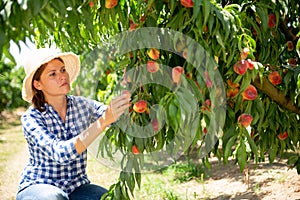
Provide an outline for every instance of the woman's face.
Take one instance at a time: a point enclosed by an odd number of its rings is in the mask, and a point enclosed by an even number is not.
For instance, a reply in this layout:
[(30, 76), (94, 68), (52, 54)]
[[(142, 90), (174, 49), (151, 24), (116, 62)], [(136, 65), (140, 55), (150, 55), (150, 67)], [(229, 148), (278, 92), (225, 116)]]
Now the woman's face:
[(65, 68), (65, 66), (63, 62), (62, 62), (58, 59), (54, 59), (47, 64), (41, 75), (39, 80), (34, 80), (33, 84), (35, 88), (42, 91), (44, 95), (46, 100), (57, 97), (61, 96), (65, 96), (70, 90), (70, 86), (69, 75)]

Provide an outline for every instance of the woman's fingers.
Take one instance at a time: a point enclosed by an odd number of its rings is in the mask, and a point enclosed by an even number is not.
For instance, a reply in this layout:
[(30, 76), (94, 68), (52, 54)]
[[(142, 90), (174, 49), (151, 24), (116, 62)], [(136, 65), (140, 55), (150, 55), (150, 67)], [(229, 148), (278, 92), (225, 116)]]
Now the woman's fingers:
[(124, 112), (125, 110), (131, 106), (130, 101), (130, 94), (128, 93), (123, 93), (123, 94), (119, 96), (112, 100), (110, 104), (109, 109), (112, 113), (114, 121), (118, 119)]

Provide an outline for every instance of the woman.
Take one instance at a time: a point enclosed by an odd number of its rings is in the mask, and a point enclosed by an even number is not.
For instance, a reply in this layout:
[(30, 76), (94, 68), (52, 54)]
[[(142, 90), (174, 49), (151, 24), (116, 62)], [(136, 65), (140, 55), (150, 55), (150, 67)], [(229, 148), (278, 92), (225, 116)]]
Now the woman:
[(59, 53), (49, 49), (38, 49), (33, 55), (29, 57), (29, 62), (24, 65), (26, 76), (23, 82), (22, 95), (23, 99), (32, 104), (24, 114), (21, 119), (24, 135), (28, 144), (29, 152), (29, 162), (22, 173), (19, 189), (17, 196), (17, 200), (34, 199), (44, 200), (73, 199), (87, 200), (99, 199), (107, 190), (99, 186), (91, 184), (86, 173), (87, 153), (86, 149), (105, 128), (117, 120), (130, 105), (130, 95), (127, 93), (117, 97), (107, 106), (99, 102), (82, 97), (69, 95), (70, 89), (70, 85), (76, 78), (80, 70), (80, 62), (78, 56), (72, 53)]

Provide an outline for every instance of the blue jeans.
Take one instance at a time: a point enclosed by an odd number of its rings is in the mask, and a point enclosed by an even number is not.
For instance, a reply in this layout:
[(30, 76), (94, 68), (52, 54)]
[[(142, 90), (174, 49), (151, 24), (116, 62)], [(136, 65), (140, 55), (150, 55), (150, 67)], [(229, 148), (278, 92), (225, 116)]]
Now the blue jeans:
[(79, 187), (69, 195), (59, 188), (52, 185), (46, 184), (36, 184), (28, 187), (21, 191), (17, 194), (16, 200), (70, 200), (99, 200), (103, 194), (107, 192), (107, 190), (99, 186), (92, 184), (86, 184)]

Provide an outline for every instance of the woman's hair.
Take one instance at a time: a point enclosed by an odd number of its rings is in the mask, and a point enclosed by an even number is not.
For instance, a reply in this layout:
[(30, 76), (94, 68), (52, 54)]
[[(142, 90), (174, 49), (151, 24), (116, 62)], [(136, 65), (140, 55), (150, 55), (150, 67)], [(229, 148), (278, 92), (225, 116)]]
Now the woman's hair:
[[(44, 97), (44, 95), (42, 91), (35, 88), (33, 82), (34, 84), (34, 80), (40, 81), (40, 78), (45, 68), (48, 64), (49, 63), (45, 63), (38, 68), (33, 77), (31, 86), (32, 88), (33, 94), (32, 103), (35, 108), (41, 112), (45, 111), (45, 105), (46, 101)], [(62, 59), (58, 57), (59, 58), (54, 58), (53, 60), (57, 59), (63, 63), (64, 63)]]

